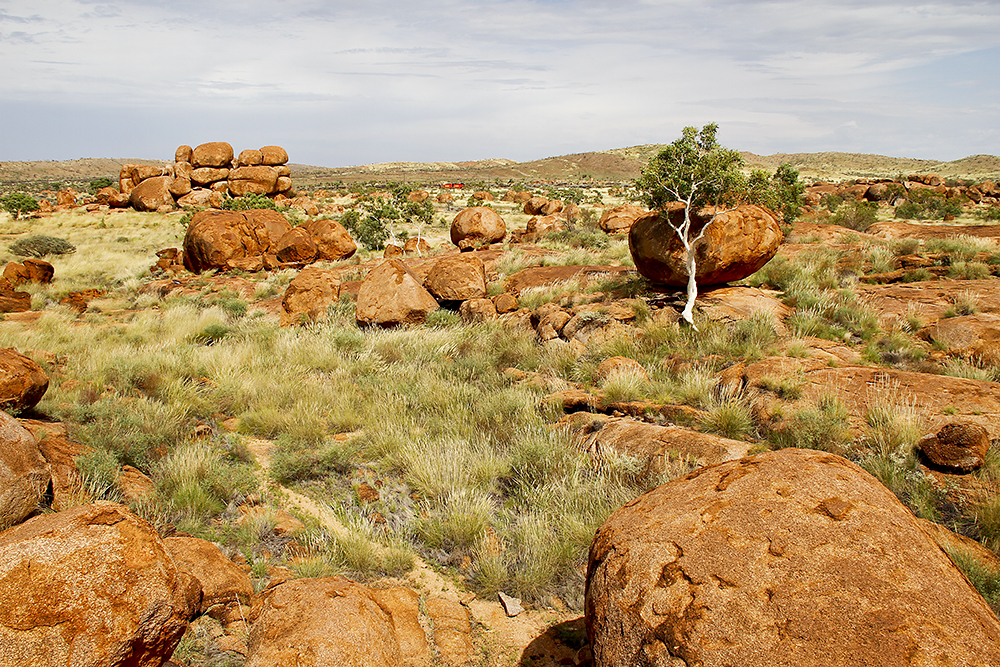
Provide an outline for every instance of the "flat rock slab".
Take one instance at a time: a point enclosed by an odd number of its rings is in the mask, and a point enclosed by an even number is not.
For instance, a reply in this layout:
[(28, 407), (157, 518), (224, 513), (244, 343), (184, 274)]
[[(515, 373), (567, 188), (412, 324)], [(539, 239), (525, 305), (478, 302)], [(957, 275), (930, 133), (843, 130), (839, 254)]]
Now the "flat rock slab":
[(699, 308), (711, 321), (724, 322), (735, 322), (748, 319), (757, 314), (767, 314), (771, 316), (777, 335), (782, 336), (789, 334), (784, 321), (794, 311), (777, 298), (778, 292), (743, 286), (716, 288), (699, 294), (696, 303)]
[(509, 276), (505, 290), (519, 296), (524, 290), (535, 287), (543, 287), (563, 282), (578, 281), (586, 283), (596, 279), (600, 276), (619, 276), (635, 273), (634, 269), (628, 267), (604, 265), (588, 265), (584, 266), (563, 266), (529, 267)]
[(784, 411), (786, 415), (815, 403), (824, 395), (831, 395), (840, 399), (848, 411), (852, 424), (858, 427), (863, 426), (870, 405), (879, 401), (902, 405), (914, 405), (927, 431), (935, 431), (952, 420), (978, 424), (986, 428), (992, 438), (1000, 437), (1000, 383), (859, 365), (830, 366), (828, 361), (817, 358), (770, 357), (744, 366), (736, 366), (724, 372), (721, 382), (730, 382), (737, 374), (744, 385), (762, 389), (768, 380), (792, 378), (801, 383), (802, 397), (788, 404)]
[(977, 280), (939, 280), (887, 285), (857, 285), (855, 289), (862, 301), (877, 312), (885, 325), (905, 320), (909, 315), (915, 315), (927, 325), (935, 322), (957, 303), (973, 299), (978, 313), (1000, 313), (1000, 278)]
[(933, 239), (941, 239), (962, 236), (969, 236), (981, 238), (993, 238), (1000, 239), (1000, 225), (995, 224), (977, 225), (964, 225), (902, 222), (898, 221), (880, 221), (875, 223), (867, 230), (869, 235), (888, 240), (906, 238)]

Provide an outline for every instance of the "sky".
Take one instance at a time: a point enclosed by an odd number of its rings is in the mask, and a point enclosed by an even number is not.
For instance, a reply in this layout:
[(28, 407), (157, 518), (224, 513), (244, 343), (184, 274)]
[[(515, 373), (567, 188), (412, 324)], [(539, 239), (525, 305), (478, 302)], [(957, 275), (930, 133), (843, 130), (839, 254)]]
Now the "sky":
[(1000, 1), (696, 0), (349, 0), (0, 0), (0, 160), (61, 160), (90, 157), (172, 159), (177, 146), (227, 140), (238, 151), (277, 143), (287, 149), (291, 162), (332, 167), (395, 161), (451, 161), (504, 158), (522, 161), (575, 153), (673, 141), (684, 127), (718, 123), (720, 142), (728, 147), (760, 154), (838, 151), (941, 160), (1000, 153)]

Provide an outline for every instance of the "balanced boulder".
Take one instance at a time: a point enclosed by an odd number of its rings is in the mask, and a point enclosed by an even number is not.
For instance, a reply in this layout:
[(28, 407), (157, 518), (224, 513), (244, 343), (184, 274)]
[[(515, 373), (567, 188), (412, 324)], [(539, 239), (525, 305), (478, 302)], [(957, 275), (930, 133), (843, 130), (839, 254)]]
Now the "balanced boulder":
[(188, 160), (196, 169), (201, 167), (226, 168), (230, 167), (233, 161), (234, 153), (233, 147), (228, 142), (209, 142), (198, 146), (193, 149), (190, 160)]
[(308, 232), (314, 240), (317, 246), (317, 259), (323, 260), (336, 261), (353, 257), (358, 247), (347, 230), (338, 222), (326, 219), (312, 219), (303, 224), (302, 228)]
[(985, 667), (1000, 664), (1000, 621), (959, 570), (890, 491), (858, 466), (832, 454), (790, 448), (707, 467), (646, 493), (613, 513), (598, 531), (590, 551), (586, 595), (586, 619), (596, 667), (684, 664), (688, 665), (762, 667), (960, 665)]
[(171, 655), (197, 609), (202, 595), (197, 580), (179, 571), (151, 525), (122, 506), (102, 501), (52, 514), (38, 516), (0, 534), (0, 666), (55, 665), (159, 667)]
[(503, 240), (506, 235), (506, 226), (502, 217), (491, 208), (487, 207), (471, 207), (463, 210), (457, 214), (452, 223), (450, 233), (452, 242), (456, 245), (460, 245), (464, 241), (472, 243), (495, 243)]
[(37, 510), (43, 498), (50, 479), (48, 467), (39, 450), (35, 438), (17, 420), (4, 412), (0, 412), (0, 531), (20, 523)]
[(272, 166), (285, 165), (288, 161), (288, 155), (286, 150), (279, 146), (263, 146), (260, 150), (262, 157), (262, 164)]
[[(754, 205), (745, 205), (719, 214), (709, 225), (700, 241), (695, 245), (696, 279), (699, 285), (714, 285), (742, 279), (754, 273), (768, 262), (776, 253), (784, 237), (776, 216), (765, 208)], [(686, 253), (680, 240), (672, 225), (680, 225), (684, 215), (684, 207), (675, 207), (667, 213), (652, 212), (637, 219), (629, 229), (629, 247), (638, 272), (649, 281), (660, 285), (681, 286), (687, 285)], [(693, 212), (692, 239), (708, 224), (709, 218), (705, 212)]]
[(393, 258), (386, 260), (370, 271), (359, 287), (356, 308), (356, 318), (359, 325), (375, 325), (387, 327), (403, 324), (418, 324), (424, 322), (428, 314), (438, 308), (436, 300), (422, 285), (421, 281), (406, 265), (402, 260)]

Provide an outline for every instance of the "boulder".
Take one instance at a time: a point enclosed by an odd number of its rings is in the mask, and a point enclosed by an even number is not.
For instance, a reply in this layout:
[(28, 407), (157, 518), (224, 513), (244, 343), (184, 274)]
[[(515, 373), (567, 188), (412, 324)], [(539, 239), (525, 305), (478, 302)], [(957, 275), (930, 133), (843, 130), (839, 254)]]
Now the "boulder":
[(238, 166), (255, 166), (263, 164), (263, 154), (260, 150), (246, 149), (241, 151), (236, 161)]
[(993, 313), (977, 313), (969, 315), (945, 318), (917, 332), (921, 338), (945, 347), (950, 354), (977, 360), (986, 364), (1000, 364), (1000, 315)]
[(610, 233), (627, 233), (635, 221), (648, 213), (645, 209), (629, 204), (625, 204), (607, 209), (603, 212), (599, 221), (599, 227), (604, 231)]
[(0, 412), (0, 531), (22, 522), (39, 508), (50, 480), (49, 469), (38, 448), (35, 437), (15, 419), (4, 412)]
[[(52, 484), (52, 509), (57, 510), (65, 509), (78, 503), (83, 493), (80, 474), (75, 462), (76, 458), (90, 452), (90, 448), (70, 439), (65, 424), (22, 419), (20, 423), (35, 439), (38, 449), (48, 466)], [(64, 390), (68, 390), (68, 385), (64, 382)]]
[(648, 379), (648, 375), (642, 365), (637, 361), (628, 357), (618, 356), (613, 356), (601, 362), (595, 371), (594, 378), (599, 383), (615, 375), (622, 373), (634, 374), (640, 376), (643, 380)]
[(495, 197), (490, 193), (486, 191), (478, 191), (473, 193), (472, 198), (481, 201), (494, 201)]
[(307, 196), (303, 196), (294, 197), (290, 202), (290, 206), (299, 210), (309, 216), (318, 216), (320, 211), (318, 205)]
[(170, 537), (163, 540), (164, 547), (178, 569), (197, 580), (202, 590), (202, 597), (197, 611), (200, 615), (208, 613), (216, 606), (229, 607), (242, 605), (249, 605), (254, 594), (253, 586), (249, 576), (222, 552), (214, 543), (194, 537)]
[(204, 167), (194, 168), (189, 179), (196, 185), (201, 186), (210, 186), (211, 184), (227, 180), (230, 174), (230, 168)]
[(559, 200), (550, 200), (545, 203), (541, 209), (540, 214), (544, 216), (556, 215), (562, 212), (564, 208), (563, 202)]
[(302, 264), (314, 261), (317, 255), (317, 244), (311, 235), (302, 227), (293, 227), (281, 237), (274, 249), (274, 253), (279, 261), (285, 263)]
[(46, 392), (49, 384), (49, 379), (42, 367), (30, 358), (18, 352), (13, 348), (0, 348), (0, 409), (14, 412), (18, 412), (34, 407)]
[[(705, 231), (705, 235), (695, 248), (697, 282), (701, 285), (714, 285), (739, 280), (756, 272), (775, 255), (784, 237), (777, 217), (765, 208), (754, 205), (745, 205), (719, 215)], [(649, 281), (658, 284), (682, 287), (688, 283), (684, 249), (670, 223), (680, 225), (685, 211), (681, 207), (663, 215), (655, 211), (636, 219), (629, 231), (629, 247), (638, 272)], [(694, 214), (693, 235), (703, 228), (708, 218), (700, 212)]]
[(444, 301), (459, 301), (486, 297), (486, 275), (483, 261), (474, 253), (460, 253), (462, 254), (444, 256), (435, 262), (424, 281), (424, 286), (436, 299)]
[(105, 187), (98, 190), (94, 197), (95, 203), (102, 205), (109, 205), (111, 198), (118, 194), (119, 194), (118, 190), (109, 186), (110, 187)]
[(286, 176), (279, 176), (277, 179), (275, 188), (278, 193), (290, 193), (292, 189), (292, 182), (290, 177)]
[(423, 203), (429, 198), (430, 194), (428, 191), (422, 190), (415, 190), (407, 194), (407, 201), (415, 203)]
[(858, 466), (830, 454), (808, 450), (786, 449), (707, 467), (650, 491), (616, 511), (599, 529), (590, 551), (586, 593), (586, 620), (595, 666), (676, 665), (767, 667), (951, 665), (1000, 665), (1000, 621), (952, 562), (890, 491)]
[(506, 292), (494, 296), (492, 299), (498, 314), (504, 314), (513, 312), (518, 310), (518, 302), (515, 296)]
[(462, 302), (459, 308), (459, 314), (462, 320), (467, 323), (481, 322), (495, 319), (497, 314), (497, 310), (492, 300), (487, 298), (472, 298)]
[(287, 581), (265, 592), (261, 610), (249, 637), (246, 667), (270, 667), (278, 665), (309, 665), (317, 667), (412, 667), (429, 662), (429, 653), (425, 635), (419, 624), (419, 599), (410, 589), (393, 588), (383, 591), (372, 589), (339, 577)]
[(271, 166), (285, 165), (288, 161), (288, 155), (286, 150), (279, 146), (265, 146), (260, 149), (263, 164)]
[(173, 179), (168, 176), (159, 176), (144, 180), (132, 189), (130, 196), (130, 204), (136, 211), (155, 211), (163, 206), (174, 207), (174, 199), (170, 191), (170, 186)]
[(273, 209), (252, 209), (244, 211), (244, 215), (256, 225), (261, 225), (265, 229), (270, 246), (276, 246), (278, 242), (292, 227), (285, 216)]
[(925, 435), (916, 445), (931, 464), (964, 472), (970, 472), (982, 466), (990, 445), (990, 437), (986, 429), (981, 425), (956, 422), (944, 424), (936, 433)]
[(422, 285), (418, 277), (414, 275), (401, 259), (387, 259), (370, 271), (360, 286), (356, 306), (356, 318), (359, 325), (376, 325), (386, 327), (402, 324), (416, 324), (423, 323), (429, 313), (437, 309), (438, 305), (434, 298)]
[(193, 149), (191, 159), (189, 161), (195, 168), (208, 167), (218, 168), (231, 166), (234, 156), (234, 152), (232, 146), (225, 142), (212, 142), (199, 145)]
[(439, 203), (448, 203), (453, 201), (454, 197), (453, 193), (447, 192), (440, 192), (436, 197), (436, 201)]
[(6, 279), (0, 277), (0, 313), (17, 312), (24, 312), (30, 310), (31, 306), (31, 294), (28, 292), (16, 291), (13, 285)]
[(281, 326), (286, 326), (307, 321), (326, 321), (328, 307), (339, 299), (341, 282), (334, 271), (313, 266), (307, 266), (289, 283), (282, 300)]
[(532, 196), (524, 202), (522, 210), (525, 214), (534, 216), (537, 215), (543, 215), (542, 210), (548, 202), (547, 198), (539, 196)]
[(189, 193), (181, 197), (177, 200), (177, 205), (182, 207), (191, 208), (209, 207), (220, 208), (223, 202), (222, 195), (211, 190), (202, 188), (195, 188)]
[(18, 286), (28, 282), (43, 284), (51, 283), (54, 275), (54, 267), (48, 262), (39, 259), (27, 258), (21, 263), (10, 262), (4, 267), (3, 276), (12, 286)]
[(492, 209), (487, 207), (472, 207), (463, 210), (457, 214), (452, 223), (450, 233), (452, 242), (457, 246), (462, 241), (470, 241), (474, 243), (493, 243), (502, 241), (506, 234), (506, 228), (503, 218)]
[(432, 247), (425, 239), (417, 237), (411, 237), (406, 240), (403, 247), (403, 253), (409, 255), (416, 254), (420, 256), (430, 253)]
[(238, 167), (229, 172), (228, 179), (228, 188), (230, 194), (237, 197), (249, 194), (256, 194), (263, 195), (274, 194), (278, 192), (277, 181), (279, 177), (277, 171), (273, 166), (244, 166)]
[(251, 212), (208, 210), (195, 213), (190, 221), (184, 241), (184, 265), (190, 272), (197, 273), (214, 268), (224, 270), (230, 268), (231, 261), (254, 256), (262, 256), (271, 246), (268, 227)]
[(193, 187), (190, 178), (186, 177), (175, 177), (169, 184), (168, 189), (171, 195), (176, 198), (182, 197), (192, 192)]
[(190, 162), (183, 161), (179, 161), (174, 163), (174, 174), (175, 178), (186, 178), (190, 180), (194, 169)]
[(304, 223), (301, 227), (311, 235), (317, 245), (317, 259), (335, 261), (351, 258), (357, 250), (357, 246), (347, 230), (338, 222), (326, 219), (313, 219)]
[(34, 518), (0, 534), (0, 665), (6, 667), (29, 665), (65, 665), (158, 667), (170, 656), (200, 604), (201, 592), (196, 580), (178, 571), (152, 526), (122, 506), (104, 501)]
[(130, 176), (134, 184), (137, 185), (148, 179), (162, 176), (173, 175), (168, 173), (170, 168), (148, 165), (133, 165), (130, 172)]
[(175, 162), (182, 162), (189, 163), (192, 161), (193, 153), (193, 148), (188, 145), (180, 145), (175, 152)]

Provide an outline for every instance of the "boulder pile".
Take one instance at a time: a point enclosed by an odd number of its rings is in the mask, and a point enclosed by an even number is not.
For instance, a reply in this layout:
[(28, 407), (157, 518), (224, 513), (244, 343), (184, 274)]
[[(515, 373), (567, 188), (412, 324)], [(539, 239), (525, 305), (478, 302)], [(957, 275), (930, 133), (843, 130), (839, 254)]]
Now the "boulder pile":
[(183, 145), (177, 148), (173, 165), (158, 166), (126, 164), (121, 167), (119, 178), (119, 192), (107, 187), (96, 196), (113, 207), (129, 205), (141, 211), (171, 210), (176, 206), (220, 206), (224, 195), (236, 197), (251, 194), (271, 196), (292, 194), (292, 184), (287, 152), (281, 146), (265, 146), (259, 149), (243, 150), (236, 156), (232, 146), (225, 142), (211, 142), (194, 147)]

